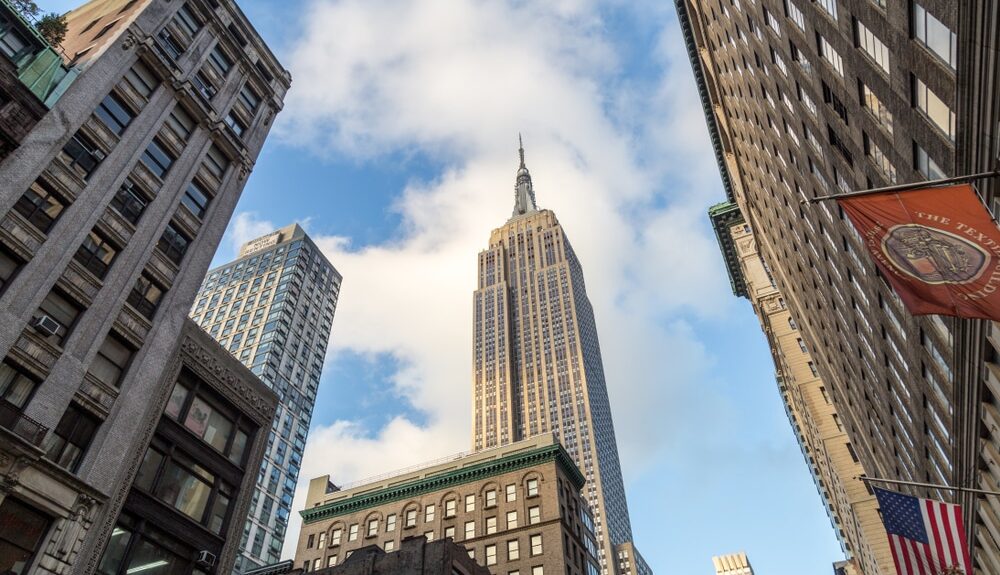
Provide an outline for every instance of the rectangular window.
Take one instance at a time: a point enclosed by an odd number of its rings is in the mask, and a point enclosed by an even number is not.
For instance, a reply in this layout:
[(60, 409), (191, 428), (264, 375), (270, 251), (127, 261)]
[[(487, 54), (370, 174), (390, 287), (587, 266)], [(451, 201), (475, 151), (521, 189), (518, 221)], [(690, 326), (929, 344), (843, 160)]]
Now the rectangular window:
[(485, 545), (485, 555), (486, 565), (489, 566), (496, 565), (497, 561), (497, 553), (496, 544), (490, 545)]
[(955, 115), (949, 106), (923, 83), (919, 78), (912, 76), (914, 97), (913, 105), (921, 111), (927, 118), (953, 141), (955, 136)]
[(424, 532), (424, 538), (428, 541), (433, 541), (434, 539), (434, 532), (432, 531), (428, 531)]
[(213, 145), (208, 151), (206, 155), (204, 164), (210, 173), (220, 180), (222, 180), (228, 168), (230, 161), (220, 149)]
[(75, 404), (70, 404), (54, 431), (48, 435), (42, 447), (46, 452), (46, 457), (61, 467), (75, 473), (87, 450), (100, 423), (98, 419)]
[(354, 541), (358, 539), (359, 525), (357, 524), (353, 524), (349, 526), (348, 541)]
[(225, 118), (225, 123), (233, 132), (238, 137), (242, 137), (242, 136), (246, 129), (245, 123), (236, 115), (235, 111), (231, 111)]
[(411, 509), (406, 511), (405, 520), (405, 527), (412, 527), (416, 525), (417, 513), (416, 509)]
[(200, 71), (193, 75), (190, 79), (192, 83), (200, 94), (207, 100), (212, 100), (216, 94), (217, 90), (213, 83), (208, 79), (204, 72)]
[(389, 540), (384, 543), (384, 550), (387, 552), (393, 551), (395, 548), (395, 544), (394, 540)]
[(110, 131), (117, 135), (121, 135), (134, 117), (134, 112), (122, 100), (117, 94), (111, 92), (104, 98), (95, 111), (95, 114)]
[(516, 500), (516, 485), (512, 484), (505, 486), (505, 499), (508, 503)]
[(953, 70), (957, 68), (957, 43), (956, 34), (919, 4), (915, 2), (912, 4), (913, 14), (914, 38)]
[(372, 537), (376, 536), (378, 532), (378, 519), (372, 519), (368, 521), (367, 530), (367, 536)]
[(818, 34), (817, 35), (818, 49), (821, 55), (842, 78), (844, 76), (843, 63), (841, 56), (825, 38)]
[(536, 556), (541, 555), (543, 551), (542, 544), (542, 534), (530, 535), (531, 552), (531, 556)]
[(157, 245), (160, 250), (168, 259), (176, 264), (180, 264), (191, 242), (191, 240), (182, 233), (171, 223), (166, 228)]
[(85, 239), (74, 255), (74, 260), (100, 279), (104, 277), (119, 250), (99, 233), (92, 230)]
[(330, 541), (330, 546), (340, 545), (342, 536), (342, 529), (337, 528), (333, 530), (331, 534)]
[(140, 60), (125, 74), (125, 81), (140, 95), (148, 99), (159, 83), (158, 79), (148, 67)]
[(538, 479), (529, 479), (527, 482), (527, 497), (533, 497), (538, 495)]
[(863, 139), (866, 155), (879, 169), (886, 177), (890, 183), (896, 183), (897, 179), (897, 175), (896, 170), (889, 158), (877, 144), (872, 139), (868, 134), (863, 132)]
[(506, 513), (506, 519), (507, 529), (513, 529), (517, 528), (517, 511), (511, 511)]
[(210, 54), (209, 59), (210, 62), (221, 77), (225, 78), (226, 75), (233, 65), (232, 61), (219, 45), (217, 44)]
[(260, 102), (260, 98), (256, 92), (247, 84), (245, 84), (239, 94), (239, 100), (247, 110), (251, 117), (255, 114)]
[(529, 524), (536, 524), (540, 522), (540, 506), (534, 506), (529, 508)]
[(42, 233), (47, 233), (54, 223), (58, 219), (68, 202), (60, 196), (49, 186), (40, 181), (36, 181), (19, 199), (13, 208)]
[(859, 80), (859, 87), (862, 106), (871, 113), (879, 125), (883, 127), (890, 136), (893, 132), (893, 117), (891, 113), (888, 109), (867, 85)]
[(36, 382), (18, 367), (11, 363), (5, 359), (0, 364), (0, 400), (6, 402), (19, 410), (24, 407), (31, 396), (36, 386)]
[(497, 519), (494, 515), (493, 517), (487, 517), (486, 522), (485, 533), (488, 535), (496, 533), (497, 529)]
[(922, 147), (914, 142), (914, 159), (915, 167), (925, 178), (933, 180), (946, 177), (945, 173), (928, 154)]
[(869, 29), (860, 21), (855, 19), (855, 33), (857, 46), (863, 50), (887, 75), (890, 74), (889, 57), (889, 52), (887, 46)]
[(79, 130), (64, 146), (61, 153), (61, 157), (66, 163), (68, 168), (78, 175), (82, 180), (87, 181), (93, 172), (105, 157), (104, 153), (86, 136)]
[(436, 509), (434, 504), (430, 504), (425, 507), (425, 522), (429, 522), (434, 521)]
[(332, 567), (337, 565), (337, 555), (332, 555), (327, 558), (327, 562), (326, 566), (328, 567)]
[(475, 510), (475, 495), (465, 495), (465, 512), (471, 512)]
[(793, 21), (800, 30), (805, 31), (804, 16), (801, 10), (794, 4), (792, 0), (785, 0), (786, 14), (789, 19)]
[(185, 194), (180, 202), (195, 216), (199, 218), (203, 217), (210, 202), (210, 197), (201, 184), (196, 181), (193, 181), (188, 184)]
[(194, 130), (196, 123), (190, 115), (182, 106), (178, 104), (173, 109), (167, 119), (166, 124), (180, 140), (186, 141)]
[(137, 280), (126, 301), (139, 313), (148, 319), (152, 319), (165, 291), (147, 272), (143, 272)]
[(445, 517), (448, 518), (456, 516), (456, 509), (457, 503), (455, 499), (445, 501)]
[(508, 561), (519, 560), (519, 543), (517, 539), (513, 540), (507, 541), (507, 553)]
[(444, 533), (444, 537), (446, 538), (450, 538), (454, 539), (455, 533), (455, 527), (453, 526), (449, 526), (445, 528)]
[(475, 521), (466, 521), (465, 524), (465, 540), (471, 539), (475, 537)]
[(837, 0), (817, 0), (817, 4), (831, 17), (835, 20), (837, 20)]
[[(37, 320), (43, 316), (55, 321), (56, 325), (53, 335), (49, 336), (45, 334), (48, 339), (58, 345), (62, 345), (76, 321), (82, 310), (80, 306), (53, 288), (42, 302), (34, 316)], [(41, 323), (36, 328), (36, 330), (42, 329)]]
[(485, 502), (484, 507), (487, 508), (495, 507), (497, 503), (497, 491), (492, 489), (485, 492)]
[[(50, 518), (12, 496), (7, 496), (0, 504), (0, 522), (5, 528), (0, 530), (0, 560), (5, 572), (15, 575), (27, 575), (27, 567), (32, 564), (36, 554), (40, 551), (51, 523)], [(0, 41), (0, 47), (6, 38), (2, 37)]]
[(0, 243), (0, 293), (2, 293), (5, 286), (9, 284), (23, 264), (21, 258), (16, 255)]
[(100, 381), (112, 387), (117, 388), (128, 365), (134, 353), (134, 349), (113, 333), (109, 333), (96, 355), (89, 368), (88, 373)]
[(397, 517), (396, 514), (389, 514), (386, 519), (386, 532), (391, 532), (395, 530), (396, 526), (396, 521)]
[(137, 223), (148, 204), (149, 200), (132, 181), (126, 180), (119, 189), (110, 204), (123, 218), (133, 224)]
[(163, 28), (157, 36), (158, 40), (158, 44), (166, 55), (172, 60), (176, 61), (183, 53), (185, 49), (184, 45), (177, 39), (172, 31), (167, 28)]
[(159, 178), (163, 179), (176, 159), (158, 139), (154, 139), (149, 144), (141, 157), (142, 162), (149, 168), (151, 172)]
[(188, 5), (184, 3), (175, 15), (174, 20), (175, 23), (190, 36), (193, 37), (200, 29), (202, 25), (200, 21), (193, 13)]

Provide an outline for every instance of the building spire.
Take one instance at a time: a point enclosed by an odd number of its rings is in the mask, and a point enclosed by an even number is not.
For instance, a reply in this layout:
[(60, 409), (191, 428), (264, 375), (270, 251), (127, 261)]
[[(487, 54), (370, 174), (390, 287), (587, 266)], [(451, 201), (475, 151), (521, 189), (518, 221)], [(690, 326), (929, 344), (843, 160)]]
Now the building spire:
[(513, 217), (527, 213), (537, 211), (534, 192), (530, 174), (525, 164), (523, 142), (520, 132), (519, 135), (519, 148), (520, 164), (517, 173), (515, 189), (515, 204), (512, 216)]

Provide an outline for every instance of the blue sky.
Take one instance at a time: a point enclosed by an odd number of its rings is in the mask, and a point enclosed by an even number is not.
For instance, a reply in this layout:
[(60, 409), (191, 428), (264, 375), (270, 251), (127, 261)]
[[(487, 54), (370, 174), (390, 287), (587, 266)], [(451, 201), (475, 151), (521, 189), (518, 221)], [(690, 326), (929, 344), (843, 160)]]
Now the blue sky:
[[(827, 573), (842, 554), (781, 405), (766, 344), (748, 302), (733, 297), (704, 210), (724, 196), (671, 2), (615, 0), (241, 0), (241, 5), (294, 77), (286, 105), (248, 183), (216, 261), (231, 258), (240, 242), (296, 220), (303, 223), (345, 277), (300, 482), (328, 473), (342, 483), (469, 449), (471, 312), (477, 253), (511, 213), (518, 132), (522, 132), (540, 206), (555, 210), (582, 261), (597, 319), (637, 546), (658, 573), (711, 574), (711, 555), (745, 550), (760, 575)], [(42, 7), (60, 12), (76, 1), (48, 0)]]

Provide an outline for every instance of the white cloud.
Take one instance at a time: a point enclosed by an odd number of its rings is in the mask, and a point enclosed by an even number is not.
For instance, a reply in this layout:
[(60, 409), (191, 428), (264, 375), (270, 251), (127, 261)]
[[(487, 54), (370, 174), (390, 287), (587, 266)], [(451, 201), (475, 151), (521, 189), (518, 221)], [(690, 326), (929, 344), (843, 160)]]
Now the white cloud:
[[(399, 417), (375, 434), (346, 421), (312, 431), (299, 490), (314, 476), (331, 474), (335, 484), (468, 449), (471, 377), (471, 295), (476, 283), (476, 254), (487, 245), (490, 231), (504, 222), (512, 206), (517, 131), (522, 131), (540, 205), (555, 210), (584, 265), (588, 293), (595, 307), (626, 479), (669, 448), (669, 430), (686, 425), (708, 427), (705, 409), (680, 410), (676, 405), (706, 403), (696, 385), (709, 368), (709, 357), (685, 318), (720, 317), (729, 298), (716, 247), (705, 225), (704, 208), (722, 192), (715, 169), (685, 53), (664, 40), (649, 54), (661, 76), (636, 82), (622, 76), (620, 40), (609, 37), (600, 2), (584, 0), (533, 3), (501, 0), (314, 0), (305, 16), (306, 28), (289, 61), (295, 82), (276, 130), (283, 141), (327, 155), (345, 155), (376, 163), (391, 154), (418, 150), (446, 166), (433, 180), (411, 182), (391, 208), (402, 214), (403, 226), (390, 242), (353, 249), (349, 237), (313, 236), (345, 277), (328, 357), (335, 360), (337, 350), (392, 354), (401, 366), (392, 378), (397, 392), (428, 417), (424, 426)], [(266, 225), (243, 213), (236, 222), (239, 230), (258, 230)], [(298, 530), (295, 519), (286, 539), (285, 556), (294, 552)], [(662, 9), (651, 5), (639, 17), (664, 17)], [(649, 433), (649, 423), (667, 419), (663, 433)], [(677, 34), (674, 24), (663, 20), (664, 35)]]
[(258, 218), (257, 214), (250, 212), (241, 212), (236, 214), (227, 231), (228, 245), (232, 253), (232, 257), (226, 259), (229, 261), (239, 253), (239, 249), (244, 243), (267, 234), (277, 229), (272, 223)]

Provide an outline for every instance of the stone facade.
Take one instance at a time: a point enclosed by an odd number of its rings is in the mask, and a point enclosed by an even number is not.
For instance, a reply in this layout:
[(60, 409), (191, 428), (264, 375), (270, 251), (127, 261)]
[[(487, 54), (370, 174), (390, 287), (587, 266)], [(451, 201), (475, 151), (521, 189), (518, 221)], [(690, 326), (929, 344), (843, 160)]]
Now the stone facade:
[(303, 515), (303, 524), (295, 554), (295, 565), (310, 571), (336, 565), (361, 548), (376, 544), (386, 551), (396, 550), (408, 537), (421, 536), (429, 540), (448, 538), (463, 545), (474, 560), (495, 575), (596, 575), (598, 568), (593, 522), (585, 500), (579, 494), (585, 480), (567, 453), (551, 436), (542, 436), (502, 447), (453, 457), (419, 470), (388, 475), (381, 479), (340, 489), (333, 486), (328, 475), (311, 480)]
[[(377, 545), (370, 545), (359, 549), (340, 565), (333, 567), (326, 567), (314, 572), (318, 575), (489, 575), (490, 571), (470, 558), (466, 549), (447, 539), (428, 541), (423, 536), (411, 536), (403, 539), (398, 550), (386, 553)], [(270, 566), (250, 572), (246, 575), (299, 575), (306, 571), (302, 568), (295, 568), (291, 561), (279, 566)]]
[[(105, 14), (141, 5), (119, 29), (101, 34), (70, 15), (69, 43), (87, 35), (95, 57), (79, 62), (78, 76), (0, 164), (0, 377), (0, 460), (4, 468), (4, 506), (29, 505), (40, 535), (30, 543), (22, 570), (43, 573), (92, 573), (118, 527), (119, 512), (130, 505), (133, 481), (151, 439), (156, 439), (178, 356), (183, 356), (188, 310), (291, 81), (233, 1), (177, 0), (136, 3), (118, 0), (91, 2)], [(252, 376), (221, 382), (258, 397), (249, 405), (237, 401), (225, 407), (234, 414), (273, 411), (273, 399)], [(229, 469), (229, 526), (235, 504), (247, 504), (236, 491), (240, 472)], [(219, 561), (232, 561), (231, 551), (216, 541)], [(215, 347), (188, 365), (219, 356)], [(205, 388), (220, 388), (207, 377)]]
[(280, 555), (321, 375), (342, 277), (299, 225), (293, 224), (246, 243), (240, 251), (240, 258), (209, 271), (200, 289), (191, 316), (279, 396), (279, 405), (261, 471), (266, 480), (258, 485), (251, 512), (241, 537), (241, 555), (235, 567), (241, 571), (277, 562)]
[[(997, 168), (997, 100), (990, 95), (1000, 79), (1000, 68), (990, 55), (1000, 17), (993, 2), (924, 0), (757, 0), (676, 0), (679, 21), (686, 40), (727, 195), (755, 231), (761, 255), (799, 328), (860, 460), (872, 477), (996, 490), (1000, 482), (1000, 377), (1000, 350), (993, 323), (936, 316), (912, 317), (877, 271), (855, 229), (833, 201), (802, 202), (835, 193), (993, 170)], [(983, 573), (1000, 573), (1000, 502), (944, 489), (901, 489), (911, 494), (962, 503), (975, 562)], [(985, 180), (976, 184), (987, 205), (997, 209), (995, 181)]]
[(711, 558), (715, 569), (716, 575), (753, 575), (753, 570), (745, 553), (742, 552), (738, 553), (718, 556)]

